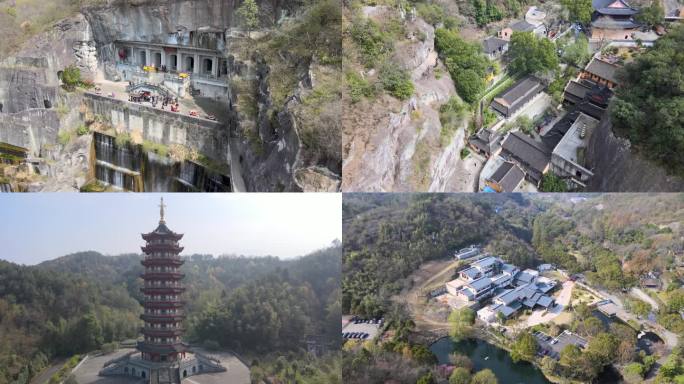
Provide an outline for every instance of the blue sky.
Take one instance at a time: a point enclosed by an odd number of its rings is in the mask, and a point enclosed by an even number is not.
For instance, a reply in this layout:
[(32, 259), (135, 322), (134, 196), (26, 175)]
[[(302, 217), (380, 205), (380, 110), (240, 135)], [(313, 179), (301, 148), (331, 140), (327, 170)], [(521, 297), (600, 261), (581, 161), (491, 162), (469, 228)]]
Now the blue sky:
[(143, 242), (139, 233), (154, 231), (159, 219), (159, 198), (163, 195), (166, 206), (166, 221), (169, 228), (185, 235), (181, 243), (185, 248), (184, 254), (202, 253), (211, 254), (273, 255), (285, 258), (299, 256), (329, 245), (333, 240), (342, 238), (341, 221), (341, 194), (317, 193), (279, 193), (261, 194), (245, 193), (223, 194), (191, 194), (187, 193), (165, 194), (70, 194), (6, 194), (0, 197), (0, 258), (22, 264), (34, 264), (74, 252), (90, 250), (112, 255), (123, 253), (138, 253)]

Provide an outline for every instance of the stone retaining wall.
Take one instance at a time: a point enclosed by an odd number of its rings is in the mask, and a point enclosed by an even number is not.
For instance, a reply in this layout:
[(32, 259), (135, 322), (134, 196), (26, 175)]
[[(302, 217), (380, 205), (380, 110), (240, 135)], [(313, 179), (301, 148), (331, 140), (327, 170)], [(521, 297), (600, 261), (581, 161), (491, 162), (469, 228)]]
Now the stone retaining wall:
[(128, 102), (86, 92), (84, 96), (84, 102), (88, 111), (93, 114), (100, 115), (110, 121), (115, 128), (124, 130), (132, 134), (141, 134), (143, 139), (164, 145), (179, 144), (196, 149), (200, 152), (215, 159), (226, 162), (230, 161), (229, 130), (227, 126), (219, 122), (193, 117), (169, 111), (164, 111), (143, 105)]

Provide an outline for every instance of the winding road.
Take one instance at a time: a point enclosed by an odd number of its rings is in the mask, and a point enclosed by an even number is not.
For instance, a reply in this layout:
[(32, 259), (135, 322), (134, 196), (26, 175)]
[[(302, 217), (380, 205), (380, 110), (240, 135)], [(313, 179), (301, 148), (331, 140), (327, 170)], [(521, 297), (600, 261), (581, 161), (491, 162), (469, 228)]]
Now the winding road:
[(678, 340), (678, 336), (674, 333), (666, 329), (657, 323), (647, 319), (640, 318), (624, 309), (624, 305), (621, 298), (606, 291), (596, 288), (587, 286), (585, 283), (578, 282), (579, 285), (588, 290), (597, 294), (605, 299), (610, 299), (618, 307), (616, 314), (617, 317), (626, 322), (630, 320), (639, 324), (645, 329), (653, 331), (663, 339), (668, 349), (671, 350), (677, 346)]

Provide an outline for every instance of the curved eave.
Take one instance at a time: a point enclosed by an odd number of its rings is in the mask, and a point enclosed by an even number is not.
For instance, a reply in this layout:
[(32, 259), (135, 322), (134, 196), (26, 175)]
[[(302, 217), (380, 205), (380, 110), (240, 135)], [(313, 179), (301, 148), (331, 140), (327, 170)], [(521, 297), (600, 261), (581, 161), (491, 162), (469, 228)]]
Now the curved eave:
[(147, 272), (149, 273), (144, 273), (139, 276), (146, 280), (166, 280), (173, 281), (183, 279), (185, 276), (185, 274), (181, 273), (157, 272), (159, 273), (151, 272)]
[(140, 292), (153, 294), (158, 293), (162, 294), (167, 293), (183, 293), (186, 289), (183, 287), (143, 287), (139, 289), (142, 291)]
[(156, 265), (167, 266), (180, 266), (184, 264), (184, 260), (180, 259), (164, 258), (147, 258), (141, 261), (141, 265), (146, 266), (152, 266)]
[(149, 232), (151, 233), (147, 233), (141, 234), (141, 236), (144, 240), (149, 241), (155, 239), (173, 239), (177, 241), (182, 239), (184, 235), (183, 234), (173, 233), (167, 233)]
[(611, 29), (615, 30), (630, 29), (634, 29), (638, 28), (642, 25), (638, 23), (631, 20), (617, 21), (609, 19), (607, 20), (604, 18), (599, 18), (592, 22), (592, 27), (599, 29)]
[(633, 16), (639, 13), (639, 10), (628, 8), (621, 9), (605, 8), (600, 8), (595, 11), (603, 15), (610, 16)]
[(177, 254), (181, 253), (183, 251), (184, 247), (176, 245), (168, 244), (150, 244), (145, 246), (141, 246), (141, 250), (148, 255), (155, 251), (160, 252), (168, 251)]
[(166, 323), (182, 321), (185, 319), (185, 315), (173, 314), (175, 315), (161, 315), (145, 314), (141, 314), (140, 319), (144, 321), (156, 323)]
[(180, 308), (184, 306), (185, 302), (185, 301), (166, 302), (154, 301), (144, 301), (144, 307), (147, 308), (163, 309), (174, 308)]

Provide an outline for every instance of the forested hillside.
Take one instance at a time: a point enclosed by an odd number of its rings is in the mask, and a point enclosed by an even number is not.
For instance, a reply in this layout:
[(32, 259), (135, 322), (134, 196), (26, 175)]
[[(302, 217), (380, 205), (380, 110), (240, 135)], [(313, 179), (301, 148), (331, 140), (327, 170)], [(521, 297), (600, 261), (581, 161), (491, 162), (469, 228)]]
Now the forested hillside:
[[(653, 270), (662, 272), (673, 266), (677, 256), (681, 257), (684, 247), (681, 224), (684, 220), (684, 197), (680, 194), (646, 195), (630, 194), (609, 194), (572, 205), (557, 204), (535, 218), (532, 243), (545, 261), (556, 263), (575, 272), (596, 271), (597, 263), (608, 258), (614, 258), (626, 275), (638, 276)], [(612, 288), (625, 285), (626, 281), (604, 280), (603, 285), (608, 284)]]
[(684, 64), (681, 52), (684, 47), (684, 28), (677, 26), (656, 42), (654, 47), (627, 65), (618, 73), (623, 85), (617, 89), (617, 97), (612, 106), (611, 111), (615, 124), (615, 132), (629, 139), (632, 144), (647, 157), (655, 161), (676, 175), (684, 175), (684, 158), (682, 154), (684, 147), (684, 125), (682, 119), (684, 96), (682, 79)]
[[(291, 352), (297, 357), (304, 347), (305, 337), (322, 335), (322, 341), (332, 347), (338, 346), (340, 329), (340, 271), (341, 245), (337, 243), (330, 247), (296, 259), (282, 260), (275, 257), (262, 257), (193, 255), (188, 257), (184, 266), (188, 320), (188, 340), (212, 348), (227, 347), (249, 356), (258, 354)], [(137, 337), (140, 324), (138, 316), (142, 309), (139, 303), (142, 268), (139, 255), (104, 256), (96, 252), (82, 252), (29, 267), (0, 261), (0, 383), (26, 383), (28, 378), (44, 367), (50, 358), (92, 351), (104, 343)], [(314, 377), (324, 374), (310, 369), (307, 375)], [(276, 374), (280, 370), (270, 367), (266, 372)]]
[(449, 257), (457, 249), (475, 243), (485, 244), (505, 258), (520, 265), (533, 265), (535, 261), (532, 249), (523, 239), (529, 236), (528, 224), (530, 219), (525, 216), (540, 209), (520, 195), (514, 198), (499, 196), (471, 197), (467, 195), (401, 195), (388, 197), (367, 195), (347, 195), (343, 203), (343, 231), (345, 238), (345, 249), (343, 261), (343, 311), (371, 315), (383, 312), (391, 295), (396, 293), (408, 284), (404, 279), (422, 263), (429, 260)]
[(651, 271), (663, 273), (667, 282), (679, 283), (680, 273), (677, 268), (684, 255), (683, 227), (684, 217), (684, 196), (680, 194), (664, 195), (577, 195), (571, 200), (568, 195), (544, 195), (524, 197), (512, 195), (487, 196), (481, 195), (427, 195), (383, 197), (366, 195), (345, 196), (343, 207), (345, 246), (343, 262), (343, 312), (374, 315), (387, 309), (388, 298), (409, 284), (405, 278), (425, 261), (450, 257), (457, 248), (479, 242), (490, 252), (522, 267), (530, 267), (542, 262), (555, 263), (574, 272), (584, 272), (588, 279), (608, 289), (618, 290), (635, 284), (642, 275)]
[(136, 336), (139, 326), (138, 316), (142, 309), (138, 302), (131, 297), (123, 286), (106, 283), (65, 272), (51, 271), (35, 267), (26, 267), (0, 261), (0, 383), (26, 383), (28, 378), (45, 367), (49, 359), (55, 356), (67, 356), (98, 348), (104, 343)]

